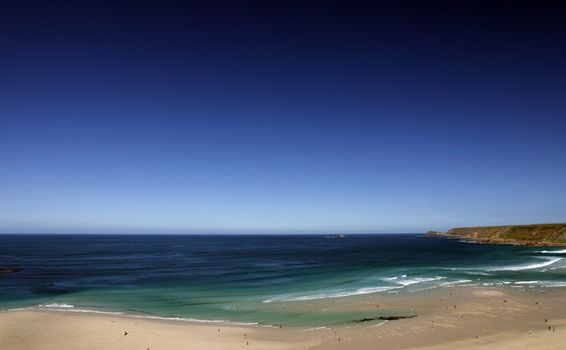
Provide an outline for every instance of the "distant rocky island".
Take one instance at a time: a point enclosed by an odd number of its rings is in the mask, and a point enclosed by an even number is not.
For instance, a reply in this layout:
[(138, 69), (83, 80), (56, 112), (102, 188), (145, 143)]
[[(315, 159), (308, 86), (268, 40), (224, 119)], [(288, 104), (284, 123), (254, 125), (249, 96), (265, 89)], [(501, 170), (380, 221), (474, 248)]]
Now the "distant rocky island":
[(538, 246), (566, 246), (566, 223), (559, 223), (555, 224), (541, 224), (519, 225), (495, 226), (453, 228), (444, 233), (435, 231), (430, 231), (426, 233), (426, 237), (440, 237), (464, 239), (480, 243), (495, 244), (529, 245)]

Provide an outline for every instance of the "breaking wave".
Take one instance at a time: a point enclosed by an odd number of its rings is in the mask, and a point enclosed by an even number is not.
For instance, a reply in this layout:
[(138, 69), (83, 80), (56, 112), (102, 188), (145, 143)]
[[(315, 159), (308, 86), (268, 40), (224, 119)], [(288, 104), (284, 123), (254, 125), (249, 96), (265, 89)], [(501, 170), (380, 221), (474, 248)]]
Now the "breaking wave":
[(486, 269), (486, 271), (515, 271), (528, 270), (540, 268), (552, 265), (561, 260), (563, 258), (556, 258), (554, 259), (550, 259), (544, 262), (519, 265), (504, 266), (500, 267), (495, 267)]
[(327, 293), (312, 294), (297, 296), (280, 296), (264, 300), (264, 303), (276, 302), (299, 301), (320, 299), (335, 298), (345, 297), (359, 295), (389, 291), (396, 289), (403, 288), (400, 286), (385, 286), (383, 287), (370, 287), (360, 288), (353, 291), (327, 292)]
[(545, 250), (539, 251), (539, 253), (548, 254), (566, 254), (566, 249), (562, 249), (560, 250)]

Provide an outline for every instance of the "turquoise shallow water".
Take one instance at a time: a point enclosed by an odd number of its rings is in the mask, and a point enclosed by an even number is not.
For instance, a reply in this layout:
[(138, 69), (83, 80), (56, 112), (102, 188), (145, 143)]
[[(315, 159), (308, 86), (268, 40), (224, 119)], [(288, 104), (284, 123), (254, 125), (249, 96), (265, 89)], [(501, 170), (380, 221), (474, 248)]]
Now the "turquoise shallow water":
[(566, 250), (496, 245), (482, 245), (444, 239), (425, 238), (420, 235), (350, 235), (343, 239), (332, 236), (263, 236), (99, 235), (3, 235), (0, 241), (0, 267), (22, 268), (21, 272), (0, 275), (0, 308), (36, 307), (72, 311), (124, 312), (138, 315), (195, 319), (213, 321), (224, 320), (249, 323), (317, 326), (343, 323), (360, 318), (376, 316), (375, 312), (342, 312), (301, 307), (307, 301), (316, 301), (368, 295), (387, 295), (393, 293), (413, 293), (458, 285), (505, 286), (512, 288), (553, 288), (566, 286)]

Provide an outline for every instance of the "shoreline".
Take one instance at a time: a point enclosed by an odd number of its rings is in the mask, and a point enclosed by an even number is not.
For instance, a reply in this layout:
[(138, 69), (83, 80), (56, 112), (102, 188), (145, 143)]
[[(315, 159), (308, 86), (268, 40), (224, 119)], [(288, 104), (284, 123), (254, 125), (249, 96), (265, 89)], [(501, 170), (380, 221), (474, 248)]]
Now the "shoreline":
[[(433, 312), (438, 305), (430, 301), (440, 295), (451, 295), (456, 292), (485, 291), (514, 295), (535, 295), (539, 296), (560, 294), (566, 296), (566, 283), (553, 286), (537, 284), (538, 281), (519, 281), (506, 283), (498, 282), (474, 284), (462, 283), (431, 287), (413, 291), (390, 291), (386, 293), (378, 292), (363, 294), (354, 294), (341, 297), (332, 297), (312, 299), (273, 302), (277, 308), (308, 310), (341, 311), (376, 311), (372, 320), (378, 321), (391, 317), (398, 320), (411, 318)], [(327, 328), (336, 328), (351, 327), (355, 325), (365, 325), (364, 321), (372, 321), (361, 319), (350, 319), (341, 323), (321, 324), (308, 324), (264, 323), (257, 321), (241, 321), (226, 319), (201, 318), (177, 315), (167, 315), (132, 309), (122, 309), (100, 308), (53, 302), (55, 303), (37, 304), (28, 306), (0, 308), (0, 313), (21, 311), (52, 313), (97, 315), (123, 317), (144, 320), (150, 320), (200, 325), (255, 326), (262, 328), (278, 328), (282, 327), (294, 329)], [(380, 306), (378, 310), (373, 309), (374, 302)], [(413, 307), (414, 303), (422, 307), (417, 309)]]
[[(96, 315), (122, 317), (135, 319), (199, 325), (271, 328), (303, 329), (347, 328), (358, 326), (372, 325), (371, 321), (380, 322), (392, 318), (396, 321), (411, 318), (432, 312), (438, 306), (430, 301), (440, 295), (451, 294), (455, 291), (488, 290), (497, 290), (507, 294), (522, 293), (548, 294), (563, 293), (566, 297), (566, 284), (553, 287), (516, 282), (508, 284), (499, 283), (469, 284), (453, 284), (422, 289), (415, 291), (391, 291), (387, 293), (378, 292), (359, 295), (355, 294), (342, 297), (334, 297), (278, 302), (274, 302), (288, 309), (336, 311), (376, 311), (370, 317), (357, 319), (353, 318), (341, 323), (300, 325), (295, 324), (275, 323), (271, 324), (254, 321), (247, 322), (227, 319), (209, 319), (186, 316), (154, 314), (141, 310), (127, 309), (129, 310), (107, 308), (99, 309), (79, 306), (63, 303), (51, 303), (9, 308), (0, 308), (0, 314), (7, 312), (29, 312)], [(378, 310), (372, 308), (376, 304), (380, 306)], [(421, 305), (418, 310), (412, 305)], [(528, 281), (533, 283), (539, 281)]]
[(541, 247), (562, 247), (566, 246), (566, 223), (546, 223), (544, 224), (537, 224), (515, 225), (493, 226), (460, 227), (452, 228), (445, 232), (434, 231), (430, 231), (425, 234), (425, 237), (429, 237), (452, 238), (466, 240), (477, 243), (488, 244), (515, 245)]
[(212, 323), (181, 320), (142, 318), (127, 314), (104, 314), (50, 310), (16, 310), (0, 312), (0, 347), (16, 350), (25, 349), (151, 349), (186, 349), (188, 343), (199, 349), (242, 349), (246, 348), (263, 349), (370, 349), (378, 345), (390, 349), (417, 348), (421, 349), (478, 348), (488, 345), (494, 349), (509, 347), (520, 349), (534, 348), (558, 349), (566, 339), (566, 305), (562, 302), (566, 292), (563, 288), (542, 292), (525, 289), (521, 291), (508, 288), (462, 287), (454, 287), (420, 294), (394, 296), (373, 295), (353, 300), (344, 300), (333, 307), (343, 309), (375, 308), (375, 303), (382, 303), (383, 307), (414, 309), (418, 317), (393, 321), (366, 322), (336, 327), (269, 327), (261, 325), (240, 325), (224, 323)]
[(470, 237), (462, 235), (456, 235), (441, 233), (436, 233), (432, 234), (425, 234), (424, 237), (431, 238), (452, 239), (459, 240), (463, 240), (472, 243), (482, 244), (505, 245), (517, 246), (538, 247), (550, 247), (548, 248), (557, 247), (566, 247), (566, 243), (541, 241), (536, 242), (508, 239), (485, 238), (477, 237)]
[(227, 320), (204, 319), (176, 316), (162, 316), (151, 314), (140, 314), (131, 312), (115, 311), (106, 311), (83, 308), (66, 308), (51, 307), (47, 308), (39, 306), (32, 306), (28, 307), (0, 309), (0, 314), (4, 312), (34, 312), (57, 313), (63, 313), (78, 314), (111, 316), (147, 320), (170, 322), (175, 322), (198, 325), (202, 324), (226, 326), (249, 326), (272, 327), (276, 327), (273, 325), (261, 324), (257, 322), (242, 322)]

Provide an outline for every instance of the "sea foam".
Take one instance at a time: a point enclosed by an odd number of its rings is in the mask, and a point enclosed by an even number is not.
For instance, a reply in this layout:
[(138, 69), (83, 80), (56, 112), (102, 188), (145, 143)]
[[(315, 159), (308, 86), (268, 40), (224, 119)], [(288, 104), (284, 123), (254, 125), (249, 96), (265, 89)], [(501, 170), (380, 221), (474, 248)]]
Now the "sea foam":
[(127, 315), (128, 317), (144, 319), (188, 322), (203, 323), (222, 323), (234, 325), (258, 325), (258, 322), (239, 322), (226, 320), (204, 319), (181, 317), (167, 317), (151, 315), (147, 315), (125, 314), (124, 312), (112, 311), (105, 311), (80, 308), (75, 308), (74, 305), (62, 303), (53, 303), (44, 305), (40, 304), (36, 307), (8, 309), (8, 311), (33, 310), (48, 308), (52, 311), (78, 313), (87, 313), (109, 315)]
[(456, 284), (472, 282), (472, 280), (466, 279), (461, 279), (459, 280), (447, 282), (444, 282), (439, 285), (439, 286), (443, 287), (446, 286), (450, 286)]
[(43, 304), (45, 305), (40, 304), (38, 305), (39, 307), (48, 308), (74, 308), (75, 306), (71, 304), (61, 303), (51, 303), (49, 304)]
[(408, 286), (425, 282), (430, 282), (435, 281), (446, 278), (447, 277), (441, 276), (436, 276), (434, 277), (424, 277), (410, 278), (395, 280), (394, 282), (403, 286)]
[(264, 300), (263, 303), (278, 302), (301, 301), (310, 300), (321, 299), (336, 298), (375, 293), (388, 291), (401, 288), (403, 287), (399, 286), (387, 286), (385, 287), (369, 287), (361, 288), (351, 291), (330, 292), (324, 293), (303, 295), (299, 296), (280, 296)]
[(562, 249), (560, 250), (545, 250), (539, 251), (539, 253), (548, 254), (566, 254), (566, 249)]
[(396, 280), (400, 278), (406, 278), (407, 276), (408, 275), (404, 274), (403, 275), (391, 277), (387, 277), (381, 279), (383, 280), (386, 281), (391, 281)]
[(563, 258), (556, 258), (554, 259), (548, 259), (547, 261), (539, 263), (535, 263), (519, 265), (504, 266), (500, 267), (495, 267), (486, 269), (486, 271), (515, 271), (528, 270), (540, 268), (552, 265), (561, 260)]

